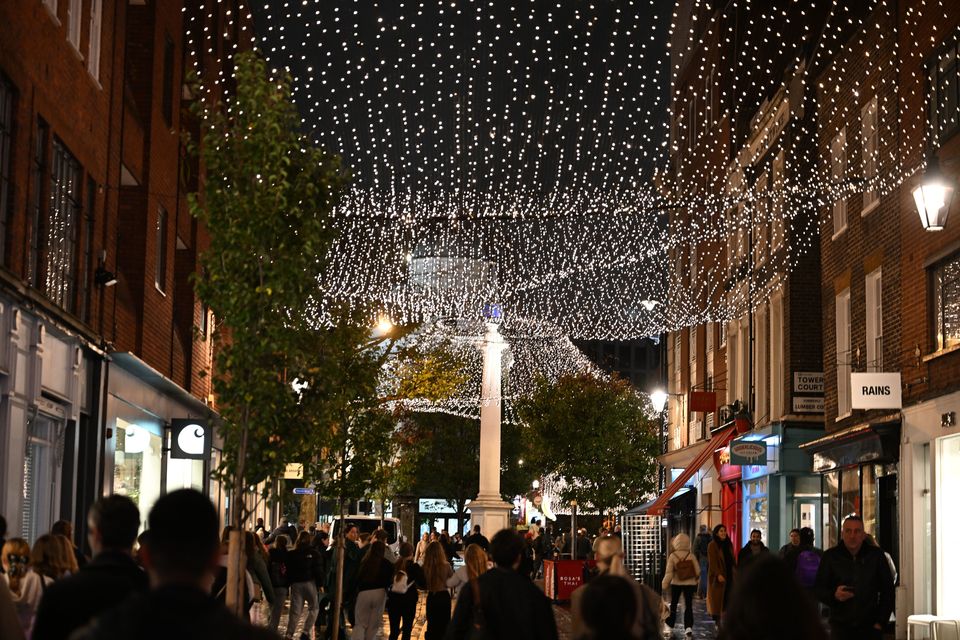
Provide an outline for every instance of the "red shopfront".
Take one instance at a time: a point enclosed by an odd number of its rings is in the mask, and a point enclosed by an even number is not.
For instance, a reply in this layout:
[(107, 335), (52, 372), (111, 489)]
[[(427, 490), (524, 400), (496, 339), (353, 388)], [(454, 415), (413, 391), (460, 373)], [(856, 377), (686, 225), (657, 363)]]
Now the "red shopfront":
[(719, 470), (718, 477), (721, 484), (721, 506), (722, 514), (721, 521), (727, 529), (728, 535), (733, 545), (735, 556), (743, 544), (739, 525), (742, 521), (742, 499), (741, 466), (729, 465), (729, 447), (725, 447), (717, 456), (716, 466)]

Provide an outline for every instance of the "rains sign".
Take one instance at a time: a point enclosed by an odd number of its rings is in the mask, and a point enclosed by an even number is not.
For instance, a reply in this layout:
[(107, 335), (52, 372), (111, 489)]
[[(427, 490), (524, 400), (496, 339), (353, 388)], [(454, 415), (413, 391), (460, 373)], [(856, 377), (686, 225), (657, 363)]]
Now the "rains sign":
[(851, 373), (852, 399), (852, 409), (902, 409), (901, 380), (901, 373)]
[(173, 459), (198, 459), (203, 460), (209, 458), (211, 450), (211, 435), (209, 426), (206, 420), (194, 419), (172, 419), (171, 424), (171, 435), (170, 454)]

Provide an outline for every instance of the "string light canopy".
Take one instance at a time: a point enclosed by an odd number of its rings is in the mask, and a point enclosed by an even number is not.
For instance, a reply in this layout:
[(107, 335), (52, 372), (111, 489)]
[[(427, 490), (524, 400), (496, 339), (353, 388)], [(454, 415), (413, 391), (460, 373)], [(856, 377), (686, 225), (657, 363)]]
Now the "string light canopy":
[[(289, 72), (307, 137), (342, 156), (354, 175), (351, 189), (334, 214), (340, 233), (317, 301), (320, 317), (328, 300), (353, 300), (378, 307), (399, 322), (477, 317), (485, 304), (499, 304), (506, 317), (555, 327), (566, 336), (589, 339), (628, 339), (739, 316), (771, 294), (823, 233), (818, 212), (857, 192), (888, 193), (918, 169), (902, 160), (917, 155), (910, 148), (896, 152), (896, 70), (905, 62), (922, 69), (914, 51), (900, 51), (890, 22), (898, 18), (893, 0), (857, 3), (774, 1), (768, 3), (647, 0), (443, 0), (288, 0), (239, 9), (255, 22), (258, 44), (274, 69)], [(838, 122), (861, 118), (843, 97), (848, 90), (877, 96), (869, 162), (810, 168), (809, 148), (834, 137), (836, 151), (852, 158), (867, 147), (857, 135), (838, 137)], [(864, 86), (846, 84), (841, 70), (857, 63), (846, 43), (857, 28), (876, 40), (875, 52), (891, 49), (894, 63)], [(213, 1), (205, 6), (211, 15), (188, 18), (188, 43), (211, 54), (206, 28), (224, 9)], [(920, 24), (923, 12), (946, 15), (945, 2), (909, 11), (907, 30)], [(831, 60), (838, 73), (813, 86)], [(924, 145), (923, 131), (914, 132), (907, 145)], [(749, 134), (721, 137), (719, 131), (745, 128)], [(695, 73), (678, 75), (685, 63)], [(224, 77), (203, 79), (220, 85)]]

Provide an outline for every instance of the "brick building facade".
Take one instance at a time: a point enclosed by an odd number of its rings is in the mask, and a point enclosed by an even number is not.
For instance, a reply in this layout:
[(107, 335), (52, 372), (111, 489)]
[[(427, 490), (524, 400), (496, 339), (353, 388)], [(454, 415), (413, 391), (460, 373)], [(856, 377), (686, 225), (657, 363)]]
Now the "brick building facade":
[(216, 461), (172, 460), (166, 447), (172, 418), (209, 418), (213, 411), (209, 372), (212, 356), (207, 313), (194, 294), (189, 280), (206, 241), (204, 229), (188, 214), (185, 195), (198, 186), (196, 161), (185, 157), (181, 133), (194, 127), (184, 114), (190, 95), (183, 70), (197, 62), (193, 46), (204, 52), (201, 66), (215, 76), (222, 53), (248, 45), (252, 31), (237, 2), (202, 3), (102, 0), (33, 0), (0, 4), (0, 321), (4, 336), (0, 350), (0, 506), (12, 534), (34, 539), (60, 518), (75, 522), (82, 543), (86, 509), (100, 494), (124, 492), (140, 502), (143, 518), (156, 496), (177, 486), (196, 486), (217, 497), (218, 489), (205, 478)]

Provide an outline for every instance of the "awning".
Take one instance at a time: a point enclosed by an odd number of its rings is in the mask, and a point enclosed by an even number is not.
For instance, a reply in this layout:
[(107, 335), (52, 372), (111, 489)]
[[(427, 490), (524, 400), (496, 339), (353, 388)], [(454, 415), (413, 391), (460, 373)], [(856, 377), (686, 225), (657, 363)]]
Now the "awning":
[(800, 449), (812, 455), (814, 472), (823, 472), (865, 463), (877, 463), (894, 462), (899, 459), (900, 449), (899, 439), (901, 422), (900, 412), (877, 418), (877, 419), (832, 432), (824, 436), (800, 445)]
[(684, 470), (653, 503), (645, 512), (649, 515), (661, 515), (670, 500), (711, 457), (715, 451), (727, 445), (738, 434), (735, 423), (725, 428), (716, 432), (707, 444)]

